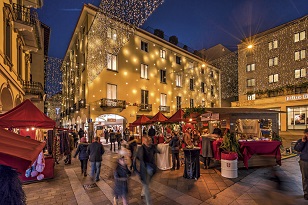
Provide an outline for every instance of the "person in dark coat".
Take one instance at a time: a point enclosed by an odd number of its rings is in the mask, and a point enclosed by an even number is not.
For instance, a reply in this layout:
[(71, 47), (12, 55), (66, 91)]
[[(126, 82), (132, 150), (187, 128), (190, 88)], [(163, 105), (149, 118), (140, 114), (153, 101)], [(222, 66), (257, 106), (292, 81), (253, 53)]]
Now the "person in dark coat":
[(110, 151), (112, 151), (112, 146), (113, 148), (115, 153), (115, 147), (116, 137), (116, 133), (112, 130), (111, 129), (109, 134), (110, 142)]
[[(160, 153), (157, 149), (155, 145), (152, 144), (152, 141), (150, 137), (144, 135), (143, 140), (143, 144), (138, 149), (133, 164), (134, 169), (139, 176), (143, 186), (141, 194), (141, 196), (145, 196), (146, 202), (147, 205), (151, 205), (151, 201), (149, 189), (149, 185), (152, 178), (156, 172), (157, 169), (155, 161), (155, 155), (156, 153)], [(139, 167), (137, 167), (137, 160), (139, 163)]]
[(296, 151), (300, 152), (300, 159), (299, 163), (302, 176), (302, 183), (304, 195), (304, 199), (307, 200), (308, 200), (308, 141), (307, 143), (308, 137), (308, 129), (307, 127), (304, 131), (304, 135), (301, 140), (300, 138), (295, 145), (294, 148)]
[[(100, 137), (95, 137), (95, 141), (88, 146), (87, 151), (91, 165), (91, 171), (90, 175), (92, 178), (93, 179), (95, 178), (95, 181), (99, 181), (100, 179), (100, 171), (102, 159), (102, 155), (103, 155), (105, 151), (103, 146), (100, 142)], [(95, 176), (94, 175), (95, 172)]]
[(82, 136), (83, 138), (85, 133), (84, 131), (81, 127), (79, 131), (78, 130), (78, 135), (81, 140)]
[(180, 146), (180, 141), (178, 135), (178, 133), (173, 131), (172, 134), (173, 136), (170, 142), (169, 143), (170, 148), (171, 146), (172, 157), (172, 161), (173, 165), (171, 170), (175, 170), (175, 168), (178, 169), (180, 168), (179, 154)]
[(87, 142), (85, 137), (83, 137), (81, 138), (81, 142), (78, 146), (76, 152), (74, 156), (75, 159), (78, 154), (79, 154), (79, 158), (81, 165), (81, 171), (83, 175), (84, 173), (84, 176), (87, 176), (87, 165), (89, 157), (88, 152), (87, 154), (87, 149), (89, 144)]
[(148, 132), (148, 136), (150, 136), (152, 140), (152, 144), (154, 144), (154, 137), (156, 133), (156, 131), (153, 126), (151, 126)]
[(105, 129), (104, 134), (105, 139), (107, 144), (108, 144), (109, 136), (109, 130)]
[[(137, 142), (135, 138), (134, 140), (134, 136), (132, 136), (129, 138), (128, 147), (129, 151), (130, 149), (131, 155), (131, 161), (133, 162), (134, 157), (136, 153), (137, 147)], [(132, 162), (130, 169), (132, 170), (133, 166), (133, 164)]]
[(120, 131), (121, 130), (117, 130), (116, 136), (116, 140), (118, 144), (118, 150), (122, 149), (121, 148), (122, 135)]
[(127, 205), (128, 183), (128, 178), (131, 174), (125, 162), (124, 156), (118, 159), (118, 161), (117, 166), (114, 172), (115, 186), (114, 191), (115, 197), (114, 199), (115, 203), (113, 204), (118, 204), (117, 201), (118, 198), (122, 198), (123, 204), (123, 205)]

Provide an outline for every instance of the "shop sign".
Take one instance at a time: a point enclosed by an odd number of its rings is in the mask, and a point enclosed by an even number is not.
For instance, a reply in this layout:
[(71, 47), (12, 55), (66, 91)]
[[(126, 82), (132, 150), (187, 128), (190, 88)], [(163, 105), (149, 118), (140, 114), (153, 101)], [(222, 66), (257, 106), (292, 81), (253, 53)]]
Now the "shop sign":
[(219, 120), (219, 113), (213, 113), (207, 112), (209, 113), (205, 113), (201, 115), (201, 121), (206, 121), (215, 120)]
[(112, 118), (108, 118), (107, 121), (108, 122), (116, 122), (116, 119)]
[(286, 96), (286, 101), (299, 100), (301, 100), (308, 99), (308, 94), (306, 93), (307, 94), (298, 95), (294, 95)]

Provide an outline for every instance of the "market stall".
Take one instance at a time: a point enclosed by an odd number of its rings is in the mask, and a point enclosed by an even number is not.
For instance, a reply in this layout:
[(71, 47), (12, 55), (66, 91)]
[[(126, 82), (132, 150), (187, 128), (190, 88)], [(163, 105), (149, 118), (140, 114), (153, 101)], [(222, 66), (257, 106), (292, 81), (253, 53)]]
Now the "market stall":
[(134, 136), (136, 140), (137, 138), (137, 141), (142, 142), (142, 134), (143, 134), (140, 126), (145, 125), (150, 119), (144, 115), (143, 115), (141, 116), (137, 119), (137, 120), (132, 123), (130, 123), (130, 126), (133, 127), (137, 127), (137, 129), (139, 128), (138, 134), (135, 134)]
[(156, 135), (154, 137), (154, 144), (164, 143), (165, 139), (164, 140), (163, 132), (165, 128), (164, 129), (164, 124), (161, 124), (168, 120), (168, 118), (160, 112), (158, 112), (155, 116), (148, 121), (147, 120), (147, 124), (155, 124), (152, 126), (154, 126), (156, 131)]
[[(38, 141), (44, 141), (42, 134), (38, 139), (37, 132), (31, 132), (31, 130), (44, 129), (52, 129), (55, 127), (56, 123), (39, 110), (31, 101), (27, 99), (23, 102), (11, 110), (7, 112), (0, 117), (0, 127), (4, 128), (8, 128), (11, 130), (18, 129), (19, 133), (24, 134), (24, 136), (30, 136), (31, 139), (35, 139)], [(45, 174), (44, 178), (53, 178), (54, 174), (54, 159), (50, 156), (45, 156), (43, 160), (45, 161), (45, 169), (46, 174)], [(28, 177), (26, 178), (22, 177), (22, 181), (30, 181), (37, 179), (33, 177)], [(18, 148), (13, 151), (18, 152)], [(22, 173), (23, 177), (26, 173)], [(40, 151), (43, 151), (43, 146), (42, 148)]]

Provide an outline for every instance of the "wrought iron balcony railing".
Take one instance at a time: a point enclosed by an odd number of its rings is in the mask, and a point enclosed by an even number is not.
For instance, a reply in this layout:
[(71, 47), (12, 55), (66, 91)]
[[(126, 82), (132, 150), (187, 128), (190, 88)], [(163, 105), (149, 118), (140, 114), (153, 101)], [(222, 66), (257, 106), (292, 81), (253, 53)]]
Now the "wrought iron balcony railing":
[(125, 109), (126, 107), (126, 102), (123, 100), (112, 99), (103, 98), (101, 99), (101, 103), (100, 107), (103, 108), (118, 108)]
[(162, 112), (170, 113), (170, 106), (159, 106), (159, 111)]
[(144, 111), (148, 112), (152, 111), (152, 104), (141, 104), (138, 106), (139, 110), (140, 111)]
[(44, 92), (44, 90), (42, 84), (40, 82), (26, 81), (22, 81), (23, 89), (24, 90), (26, 94), (37, 95), (38, 95), (42, 98), (43, 98)]

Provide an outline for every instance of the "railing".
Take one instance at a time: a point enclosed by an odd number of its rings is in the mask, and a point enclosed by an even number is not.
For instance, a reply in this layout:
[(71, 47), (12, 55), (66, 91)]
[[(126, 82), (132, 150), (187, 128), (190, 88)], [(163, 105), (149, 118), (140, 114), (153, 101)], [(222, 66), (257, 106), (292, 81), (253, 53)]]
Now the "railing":
[(170, 113), (170, 106), (159, 106), (159, 111), (162, 112)]
[(118, 108), (125, 109), (126, 107), (126, 102), (123, 100), (112, 99), (103, 98), (101, 99), (101, 103), (100, 107), (103, 108)]
[(37, 13), (33, 11), (31, 11), (31, 9), (18, 4), (13, 3), (13, 12), (15, 16), (16, 20), (23, 22), (25, 24), (32, 26), (36, 25), (37, 19)]
[(139, 108), (139, 111), (145, 111), (149, 112), (152, 111), (152, 104), (140, 104), (138, 108)]
[(23, 89), (24, 90), (26, 94), (39, 95), (41, 96), (39, 97), (43, 97), (44, 93), (44, 90), (42, 84), (39, 82), (26, 81), (22, 81)]

